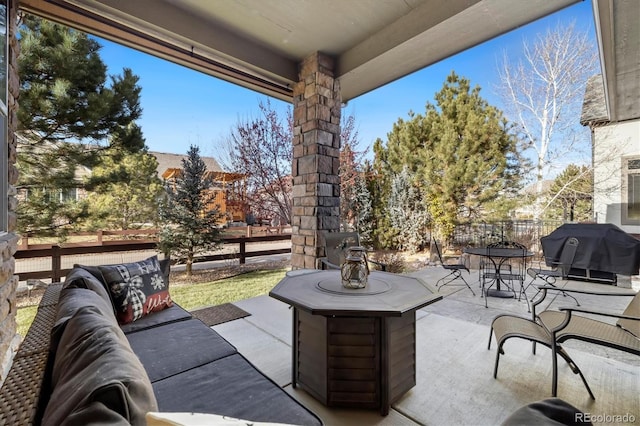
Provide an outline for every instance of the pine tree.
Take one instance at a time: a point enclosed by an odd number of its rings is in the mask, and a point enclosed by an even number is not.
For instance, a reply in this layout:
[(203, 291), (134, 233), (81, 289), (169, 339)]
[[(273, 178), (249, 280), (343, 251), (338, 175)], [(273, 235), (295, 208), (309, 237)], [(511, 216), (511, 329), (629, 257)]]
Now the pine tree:
[(479, 86), (471, 89), (469, 81), (452, 73), (448, 77), (441, 91), (435, 94), (435, 104), (427, 102), (425, 115), (410, 112), (408, 120), (399, 119), (388, 136), (386, 147), (378, 146), (375, 155), (381, 155), (380, 163), (382, 172), (391, 176), (400, 173), (405, 167), (414, 178), (414, 184), (420, 191), (423, 197), (423, 205), (432, 219), (436, 234), (442, 239), (448, 239), (459, 221), (482, 217), (485, 204), (505, 194), (514, 193), (518, 188), (520, 171), (523, 163), (517, 152), (517, 139), (501, 112), (481, 98)]
[(21, 172), (17, 187), (27, 191), (27, 198), (18, 205), (18, 229), (22, 232), (37, 232), (42, 235), (63, 235), (71, 228), (77, 228), (89, 213), (85, 204), (65, 201), (65, 195), (83, 184), (77, 171), (89, 170), (97, 165), (103, 150), (115, 143), (128, 152), (137, 152), (145, 146), (140, 131), (132, 132), (129, 125), (141, 116), (139, 101), (141, 87), (137, 86), (138, 78), (125, 68), (122, 75), (112, 75), (107, 85), (106, 67), (99, 55), (100, 45), (84, 33), (26, 14), (20, 29), (21, 52), (19, 58), (21, 89), (18, 115), (19, 121), (17, 166)]
[(87, 197), (89, 216), (88, 223), (94, 229), (135, 229), (147, 224), (154, 226), (158, 223), (158, 216), (159, 200), (163, 191), (162, 181), (157, 177), (158, 162), (154, 156), (144, 151), (131, 154), (116, 148), (105, 151), (105, 159), (93, 171), (91, 178), (93, 192)]
[(592, 208), (593, 186), (593, 177), (592, 168), (585, 166), (578, 166), (574, 164), (569, 164), (557, 178), (553, 182), (548, 192), (548, 207), (544, 210), (546, 219), (561, 219), (564, 221), (588, 221), (593, 219)]
[(374, 248), (379, 249), (387, 248), (392, 249), (398, 247), (398, 230), (392, 226), (388, 211), (388, 202), (393, 174), (387, 162), (387, 151), (384, 146), (382, 140), (378, 138), (373, 144), (374, 158), (373, 163), (367, 163), (365, 169), (365, 173), (368, 191), (371, 199), (371, 224), (372, 230), (371, 237)]
[(162, 224), (159, 247), (162, 251), (185, 261), (187, 275), (191, 275), (193, 262), (196, 255), (214, 250), (220, 246), (220, 234), (219, 223), (223, 216), (214, 202), (213, 182), (207, 171), (206, 166), (199, 153), (199, 147), (191, 146), (187, 154), (187, 158), (182, 161), (182, 171), (175, 181), (166, 184), (166, 198), (160, 205), (160, 219)]

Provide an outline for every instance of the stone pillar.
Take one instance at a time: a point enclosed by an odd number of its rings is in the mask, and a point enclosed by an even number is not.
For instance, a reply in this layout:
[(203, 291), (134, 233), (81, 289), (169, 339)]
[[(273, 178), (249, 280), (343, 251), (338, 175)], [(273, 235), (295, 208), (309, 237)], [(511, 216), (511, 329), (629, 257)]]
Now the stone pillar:
[(293, 93), (293, 114), (294, 122), (292, 175), (293, 179), (292, 246), (291, 264), (293, 269), (310, 268), (317, 268), (318, 258), (324, 255), (322, 231), (337, 231), (339, 227), (340, 184), (339, 171), (341, 101), (339, 81), (334, 78), (335, 59), (317, 51), (300, 63), (299, 82), (295, 85)]
[(17, 100), (19, 93), (19, 78), (17, 70), (17, 61), (19, 49), (19, 45), (16, 39), (18, 0), (10, 2), (7, 25), (9, 38), (9, 49), (7, 53), (8, 63), (8, 92), (7, 97), (8, 117), (8, 132), (7, 142), (8, 168), (7, 175), (0, 177), (8, 181), (8, 232), (0, 234), (0, 385), (4, 380), (20, 338), (16, 333), (16, 292), (18, 280), (14, 274), (15, 268), (15, 262), (14, 255), (17, 249), (18, 237), (14, 234), (16, 225), (16, 192), (15, 187), (18, 177), (16, 166), (16, 142), (15, 131), (17, 127), (17, 113), (18, 107)]

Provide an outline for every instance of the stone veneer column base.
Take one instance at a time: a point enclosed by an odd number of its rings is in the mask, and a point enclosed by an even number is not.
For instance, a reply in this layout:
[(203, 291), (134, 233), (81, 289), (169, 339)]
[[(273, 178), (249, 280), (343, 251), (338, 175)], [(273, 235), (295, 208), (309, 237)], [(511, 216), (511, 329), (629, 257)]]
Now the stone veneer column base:
[(339, 210), (340, 190), (339, 167), (341, 103), (339, 81), (334, 78), (335, 59), (318, 52), (307, 58), (300, 64), (299, 81), (294, 87), (293, 98), (294, 111), (293, 162), (292, 167), (293, 187), (292, 238), (292, 250), (291, 261), (293, 269), (307, 268), (312, 269), (318, 267), (318, 258), (324, 255), (322, 232), (339, 230)]
[(16, 320), (17, 306), (17, 295), (18, 277), (14, 275), (15, 261), (13, 256), (17, 248), (18, 237), (13, 234), (4, 234), (0, 239), (0, 352), (0, 384), (4, 382), (14, 355), (17, 350), (17, 345), (22, 339), (16, 334), (17, 326)]

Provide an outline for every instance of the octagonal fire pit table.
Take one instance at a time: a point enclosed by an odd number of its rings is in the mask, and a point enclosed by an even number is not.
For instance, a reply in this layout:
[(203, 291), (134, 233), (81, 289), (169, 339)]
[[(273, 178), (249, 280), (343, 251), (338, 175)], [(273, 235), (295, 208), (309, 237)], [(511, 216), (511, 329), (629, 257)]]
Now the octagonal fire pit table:
[(293, 345), (292, 386), (299, 386), (327, 406), (358, 408), (379, 408), (383, 416), (388, 414), (390, 405), (416, 384), (416, 310), (442, 299), (418, 279), (410, 276), (380, 272), (371, 272), (366, 288), (350, 289), (342, 287), (340, 270), (296, 270), (288, 273), (268, 295), (293, 307)]

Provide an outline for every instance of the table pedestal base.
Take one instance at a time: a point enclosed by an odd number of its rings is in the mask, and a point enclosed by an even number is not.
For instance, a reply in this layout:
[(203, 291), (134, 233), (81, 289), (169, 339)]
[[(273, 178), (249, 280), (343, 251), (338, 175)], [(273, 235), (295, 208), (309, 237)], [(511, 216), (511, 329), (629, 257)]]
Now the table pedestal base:
[(408, 312), (400, 317), (383, 317), (375, 316), (347, 317), (315, 315), (294, 308), (293, 362), (292, 383), (299, 386), (327, 406), (358, 408), (379, 408), (382, 415), (387, 415), (391, 404), (416, 384), (415, 337), (415, 311)]
[(491, 288), (486, 290), (486, 296), (502, 298), (515, 298), (514, 293), (510, 290), (500, 290)]

